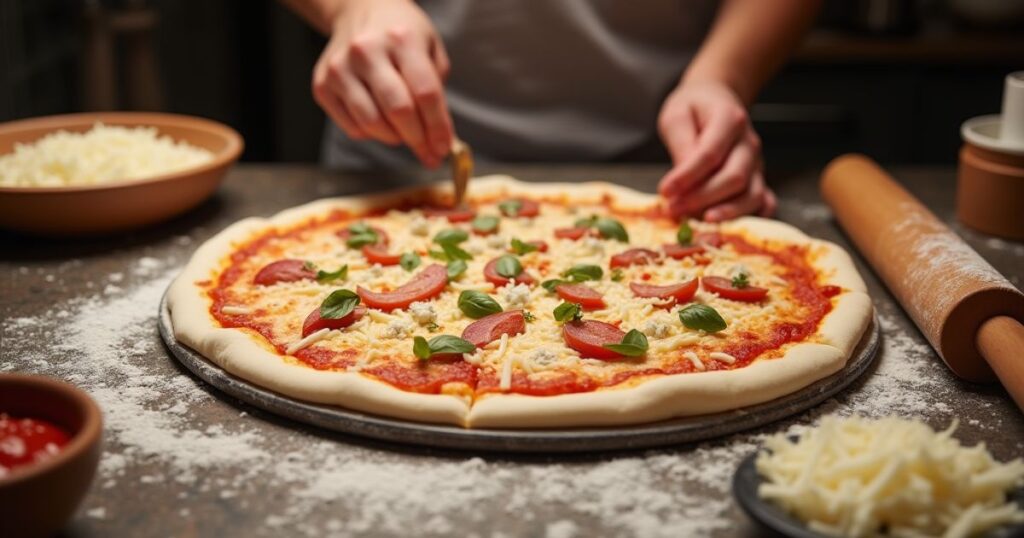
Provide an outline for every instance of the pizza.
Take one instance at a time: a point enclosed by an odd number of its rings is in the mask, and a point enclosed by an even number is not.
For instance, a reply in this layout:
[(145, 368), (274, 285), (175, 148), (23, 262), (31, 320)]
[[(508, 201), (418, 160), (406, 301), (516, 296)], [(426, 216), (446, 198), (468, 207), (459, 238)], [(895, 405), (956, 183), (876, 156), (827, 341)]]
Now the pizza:
[(746, 217), (719, 224), (677, 222), (665, 216), (657, 197), (608, 183), (526, 183), (494, 176), (473, 180), (466, 207), (451, 209), (451, 188), (435, 185), (373, 195), (321, 200), (265, 218), (252, 218), (237, 222), (202, 245), (169, 290), (168, 305), (176, 338), (231, 374), (292, 398), (407, 420), (493, 428), (544, 428), (632, 424), (741, 408), (792, 393), (843, 368), (872, 318), (873, 308), (862, 280), (844, 249), (774, 220)]

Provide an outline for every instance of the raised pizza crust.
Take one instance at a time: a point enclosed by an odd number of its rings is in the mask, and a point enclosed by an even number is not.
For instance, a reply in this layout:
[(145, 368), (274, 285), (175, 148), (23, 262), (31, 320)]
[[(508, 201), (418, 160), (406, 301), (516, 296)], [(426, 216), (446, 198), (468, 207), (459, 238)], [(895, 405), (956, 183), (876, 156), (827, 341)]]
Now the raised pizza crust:
[[(845, 289), (821, 324), (814, 343), (792, 344), (779, 359), (759, 360), (741, 369), (662, 376), (591, 392), (544, 397), (497, 393), (484, 395), (473, 402), (466, 396), (407, 392), (358, 373), (315, 370), (283, 357), (245, 330), (221, 328), (210, 312), (211, 300), (198, 282), (215, 278), (233, 251), (242, 243), (271, 227), (286, 227), (340, 208), (360, 213), (410, 202), (421, 203), (449, 199), (450, 187), (446, 184), (414, 188), (382, 194), (322, 200), (287, 210), (268, 219), (252, 218), (237, 222), (201, 246), (169, 290), (168, 300), (175, 337), (232, 374), (292, 398), (409, 420), (453, 424), (469, 427), (555, 427), (632, 424), (689, 415), (712, 413), (757, 404), (791, 393), (843, 368), (870, 321), (873, 309), (864, 284), (846, 251), (831, 243), (812, 239), (790, 225), (748, 216), (723, 225), (723, 231), (759, 238), (812, 246), (812, 264), (825, 275), (825, 281)], [(608, 183), (524, 183), (503, 175), (473, 179), (471, 196), (485, 198), (504, 196), (565, 196), (574, 203), (583, 204), (610, 200), (611, 209), (642, 210), (658, 204), (658, 197)]]

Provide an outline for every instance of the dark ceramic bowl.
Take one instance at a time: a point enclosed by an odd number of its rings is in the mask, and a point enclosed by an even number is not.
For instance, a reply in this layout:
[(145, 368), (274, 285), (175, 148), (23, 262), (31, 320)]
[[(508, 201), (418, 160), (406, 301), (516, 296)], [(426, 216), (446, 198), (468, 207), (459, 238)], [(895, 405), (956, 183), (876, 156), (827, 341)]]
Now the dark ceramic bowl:
[(0, 411), (13, 415), (46, 420), (61, 428), (70, 435), (70, 442), (53, 457), (43, 462), (13, 469), (6, 477), (0, 479), (0, 524), (5, 530), (0, 534), (8, 538), (47, 536), (55, 534), (70, 520), (89, 488), (97, 467), (101, 451), (102, 421), (100, 409), (86, 393), (66, 383), (45, 377), (19, 374), (0, 374)]

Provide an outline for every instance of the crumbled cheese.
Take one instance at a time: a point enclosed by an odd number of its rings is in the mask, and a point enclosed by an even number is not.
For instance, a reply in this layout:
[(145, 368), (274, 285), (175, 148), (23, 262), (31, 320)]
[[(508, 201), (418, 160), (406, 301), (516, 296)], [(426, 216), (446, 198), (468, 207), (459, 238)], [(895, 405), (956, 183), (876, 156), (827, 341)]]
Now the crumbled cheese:
[[(646, 321), (642, 329), (642, 332), (649, 337), (659, 339), (664, 338), (669, 335), (671, 328), (670, 326), (657, 319), (652, 319), (647, 321)], [(650, 308), (650, 305), (646, 305), (645, 308)]]
[(506, 247), (507, 241), (505, 238), (498, 234), (494, 234), (486, 237), (486, 243), (488, 247), (496, 249), (501, 249)]
[(412, 331), (413, 327), (411, 323), (406, 320), (399, 318), (391, 320), (382, 333), (382, 338), (403, 339)]
[(530, 361), (533, 365), (543, 367), (549, 367), (555, 364), (557, 360), (557, 355), (553, 352), (547, 349), (536, 349), (529, 358)]
[(372, 277), (380, 277), (384, 271), (380, 263), (375, 263), (367, 269), (367, 274)]
[(519, 284), (506, 286), (503, 291), (503, 296), (506, 303), (506, 309), (510, 310), (525, 309), (530, 301), (530, 287), (525, 284)]
[(408, 306), (408, 310), (414, 321), (421, 325), (426, 325), (435, 322), (438, 317), (433, 305), (427, 302), (414, 302)]
[(410, 221), (409, 229), (412, 234), (418, 236), (427, 236), (429, 233), (429, 221), (425, 218), (421, 216), (417, 216)]
[(575, 249), (575, 253), (582, 256), (600, 255), (604, 253), (604, 243), (601, 239), (589, 236), (587, 236), (578, 241), (578, 248)]

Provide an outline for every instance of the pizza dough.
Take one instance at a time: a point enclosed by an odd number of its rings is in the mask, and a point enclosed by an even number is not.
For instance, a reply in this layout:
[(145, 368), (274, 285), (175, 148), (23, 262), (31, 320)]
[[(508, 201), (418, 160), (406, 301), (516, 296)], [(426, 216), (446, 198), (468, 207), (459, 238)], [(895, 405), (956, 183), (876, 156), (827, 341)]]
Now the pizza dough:
[[(651, 277), (653, 282), (729, 273), (739, 267), (752, 273), (753, 284), (769, 288), (768, 298), (754, 305), (726, 300), (701, 288), (691, 301), (720, 307), (730, 328), (711, 335), (683, 327), (670, 301), (634, 299), (623, 282), (611, 281), (608, 258), (629, 248), (646, 247), (656, 250), (675, 239), (675, 225), (658, 215), (658, 197), (607, 183), (523, 183), (507, 177), (474, 178), (468, 200), (495, 215), (494, 203), (511, 198), (542, 201), (541, 216), (504, 218), (495, 239), (472, 234), (463, 246), (477, 251), (465, 272), (434, 299), (439, 328), (410, 322), (409, 307), (388, 312), (371, 309), (350, 327), (321, 333), (325, 338), (293, 353), (302, 321), (331, 290), (361, 286), (393, 289), (434, 262), (426, 255), (438, 230), (470, 226), (429, 217), (429, 231), (422, 233), (421, 213), (396, 209), (445, 204), (451, 197), (448, 184), (379, 194), (323, 200), (281, 212), (270, 219), (250, 218), (236, 223), (202, 245), (169, 290), (168, 303), (176, 338), (230, 373), (289, 397), (407, 420), (499, 428), (623, 425), (729, 410), (764, 402), (800, 389), (843, 368), (870, 321), (873, 309), (864, 284), (845, 250), (776, 221), (747, 216), (715, 227), (693, 222), (695, 233), (719, 233), (733, 242), (720, 248), (710, 245), (702, 266), (690, 260), (624, 267), (625, 282)], [(608, 304), (583, 315), (649, 333), (650, 348), (644, 357), (607, 361), (586, 357), (552, 339), (562, 333), (549, 308), (561, 300), (538, 284), (581, 260), (604, 266), (604, 277), (585, 284), (602, 292)], [(470, 322), (453, 305), (464, 289), (483, 289), (509, 310), (521, 305), (535, 317), (522, 334), (512, 334), (477, 351), (447, 362), (418, 361), (412, 354), (413, 336), (458, 335)], [(336, 235), (345, 226), (362, 221), (388, 229), (392, 249), (425, 252), (417, 270), (372, 265)], [(507, 250), (510, 238), (542, 240), (550, 244), (549, 252), (520, 255), (526, 270), (537, 274), (536, 283), (514, 292), (515, 283), (497, 288), (479, 277), (485, 261)], [(344, 262), (349, 267), (347, 280), (327, 283), (302, 282), (263, 287), (251, 284), (251, 275), (260, 265), (296, 254), (331, 272)], [(812, 294), (824, 312), (806, 336), (740, 361), (720, 351), (797, 327), (806, 310), (796, 298)], [(593, 213), (621, 218), (630, 234), (630, 243), (588, 236), (578, 240), (553, 238), (552, 229)], [(813, 271), (813, 284), (799, 292), (779, 259)], [(556, 385), (574, 392), (539, 395), (547, 380), (576, 376), (576, 385)], [(428, 378), (433, 370), (448, 372), (457, 383)], [(692, 365), (681, 357), (691, 349), (702, 354)], [(224, 295), (250, 303), (226, 306)], [(400, 388), (401, 379), (427, 383)]]

